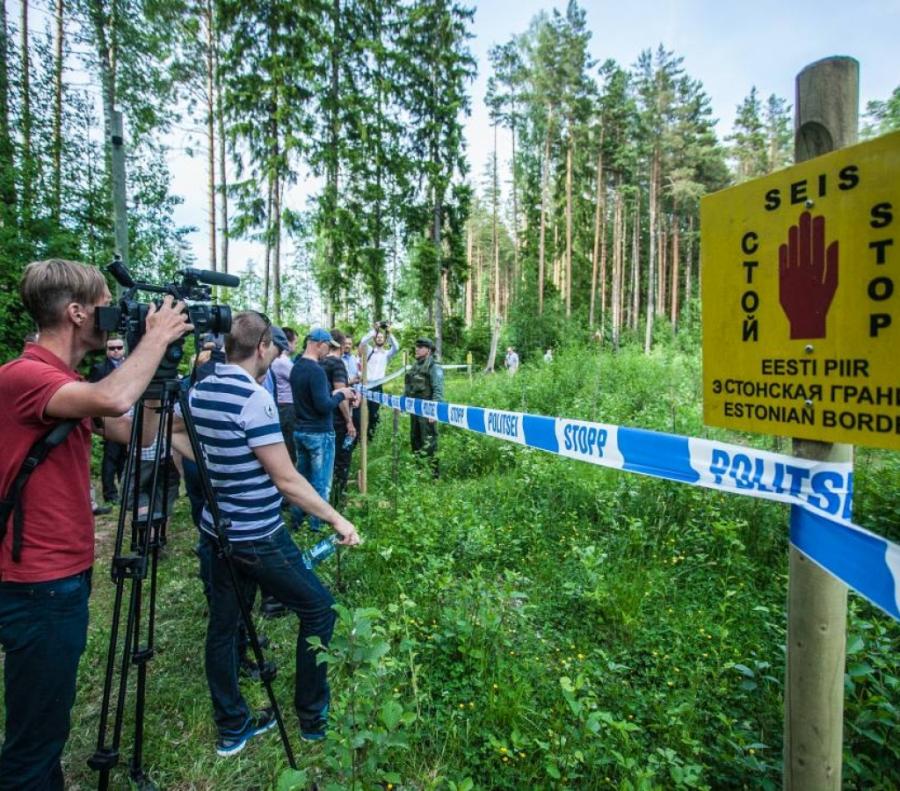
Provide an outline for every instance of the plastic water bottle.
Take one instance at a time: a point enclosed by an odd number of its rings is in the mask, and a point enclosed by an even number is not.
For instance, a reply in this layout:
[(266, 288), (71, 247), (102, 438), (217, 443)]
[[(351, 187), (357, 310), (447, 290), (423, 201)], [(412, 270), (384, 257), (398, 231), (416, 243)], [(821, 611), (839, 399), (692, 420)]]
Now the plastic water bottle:
[(347, 451), (351, 449), (354, 443), (354, 438), (347, 434), (342, 442), (342, 450)]
[(333, 534), (315, 544), (313, 547), (303, 552), (302, 555), (303, 562), (306, 568), (311, 570), (317, 565), (334, 554), (337, 546), (341, 539), (340, 535)]

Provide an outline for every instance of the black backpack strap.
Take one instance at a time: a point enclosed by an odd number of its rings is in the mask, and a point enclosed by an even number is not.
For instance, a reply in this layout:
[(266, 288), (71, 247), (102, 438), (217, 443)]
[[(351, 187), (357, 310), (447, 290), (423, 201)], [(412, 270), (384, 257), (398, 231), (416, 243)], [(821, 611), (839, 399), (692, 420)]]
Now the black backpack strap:
[(23, 536), (24, 520), (23, 491), (29, 477), (36, 467), (44, 461), (51, 450), (62, 443), (81, 420), (74, 419), (60, 422), (32, 446), (22, 464), (6, 496), (0, 502), (0, 517), (3, 521), (0, 525), (0, 545), (5, 538), (10, 514), (13, 518), (12, 558), (15, 563), (20, 562)]

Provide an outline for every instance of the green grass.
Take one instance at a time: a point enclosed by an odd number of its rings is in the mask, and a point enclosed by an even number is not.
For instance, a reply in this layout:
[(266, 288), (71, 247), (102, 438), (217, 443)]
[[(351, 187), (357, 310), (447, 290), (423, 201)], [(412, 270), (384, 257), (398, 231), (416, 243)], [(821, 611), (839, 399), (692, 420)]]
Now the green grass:
[[(150, 666), (145, 763), (160, 786), (170, 789), (304, 789), (313, 779), (326, 789), (534, 789), (779, 788), (780, 781), (788, 515), (784, 506), (598, 468), (442, 426), (440, 441), (442, 479), (437, 483), (408, 455), (407, 418), (400, 418), (400, 464), (394, 481), (390, 411), (385, 410), (372, 450), (369, 497), (352, 496), (348, 510), (366, 544), (325, 564), (321, 573), (343, 607), (335, 638), (325, 657), (331, 664), (334, 717), (332, 738), (317, 746), (299, 743), (292, 706), (294, 619), (262, 622), (280, 670), (276, 685), (303, 772), (289, 776), (276, 732), (261, 737), (232, 759), (218, 759), (203, 666), (205, 607), (192, 551), (196, 535), (182, 506), (173, 518), (166, 558), (161, 564), (156, 656)], [(558, 355), (552, 366), (525, 366), (516, 377), (450, 377), (448, 400), (740, 441), (772, 449), (772, 438), (728, 435), (701, 426), (697, 355), (668, 348), (646, 357), (631, 348), (614, 355), (575, 350)], [(845, 707), (844, 788), (886, 789), (900, 787), (898, 624), (851, 594)], [(111, 606), (108, 523), (104, 521), (96, 565), (90, 637), (82, 668), (65, 768), (72, 790), (97, 784), (85, 762), (94, 745)], [(859, 452), (856, 509), (859, 522), (898, 539), (900, 464), (896, 453)], [(245, 692), (254, 704), (265, 704), (261, 687), (245, 681)], [(112, 788), (125, 788), (126, 770), (118, 769)]]

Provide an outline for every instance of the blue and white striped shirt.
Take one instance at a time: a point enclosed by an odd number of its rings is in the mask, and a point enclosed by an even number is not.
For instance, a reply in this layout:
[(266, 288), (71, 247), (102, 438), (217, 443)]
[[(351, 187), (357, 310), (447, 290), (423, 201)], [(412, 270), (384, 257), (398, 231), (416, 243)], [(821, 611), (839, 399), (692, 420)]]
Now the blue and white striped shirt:
[[(213, 374), (192, 388), (188, 399), (221, 514), (232, 521), (227, 537), (232, 541), (248, 541), (266, 537), (281, 527), (281, 495), (253, 452), (253, 448), (284, 441), (274, 400), (244, 369), (236, 365), (218, 363)], [(208, 508), (204, 506), (200, 529), (214, 537), (215, 530)]]

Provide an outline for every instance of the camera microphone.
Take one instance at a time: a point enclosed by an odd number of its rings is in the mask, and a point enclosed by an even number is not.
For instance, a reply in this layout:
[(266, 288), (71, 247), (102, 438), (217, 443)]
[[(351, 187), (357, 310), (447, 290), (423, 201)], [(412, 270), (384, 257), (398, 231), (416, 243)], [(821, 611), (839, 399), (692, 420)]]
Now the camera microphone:
[(108, 265), (107, 270), (112, 274), (114, 278), (122, 287), (130, 289), (134, 287), (136, 283), (128, 270), (125, 266), (120, 256), (116, 255), (112, 263)]
[(228, 287), (234, 288), (240, 286), (240, 277), (226, 273), (208, 270), (203, 270), (191, 268), (187, 268), (181, 271), (186, 277), (195, 279), (198, 282), (208, 285)]

